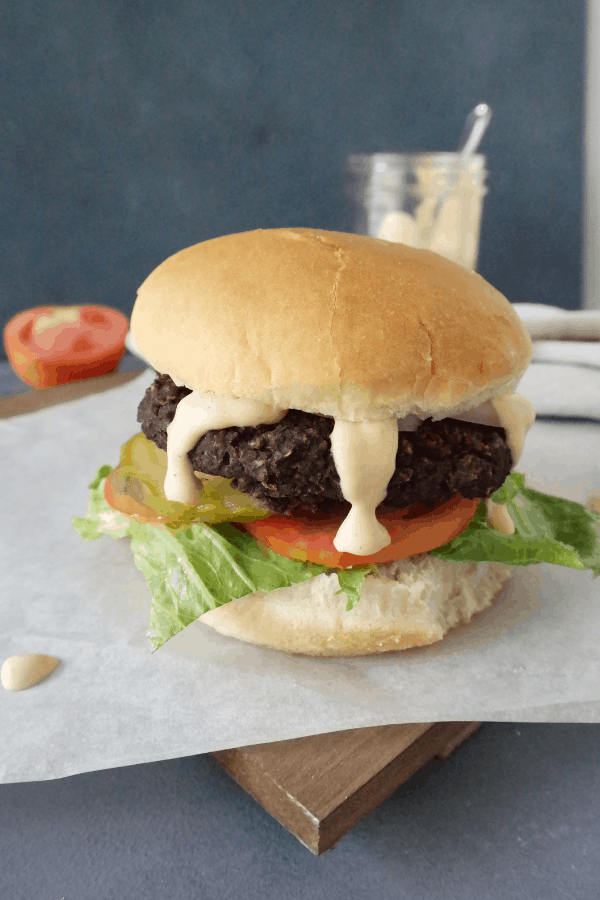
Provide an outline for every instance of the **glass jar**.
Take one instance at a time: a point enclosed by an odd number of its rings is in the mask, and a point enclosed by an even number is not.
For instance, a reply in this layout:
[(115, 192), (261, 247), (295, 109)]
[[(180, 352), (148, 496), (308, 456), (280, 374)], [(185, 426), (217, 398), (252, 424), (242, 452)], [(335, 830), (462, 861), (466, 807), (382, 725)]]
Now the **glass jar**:
[(431, 153), (397, 154), (380, 153), (367, 155), (353, 155), (348, 158), (346, 192), (355, 207), (354, 232), (432, 250), (464, 266), (474, 269), (477, 261), (481, 215), (486, 180), (485, 156), (479, 154), (463, 159), (457, 153)]

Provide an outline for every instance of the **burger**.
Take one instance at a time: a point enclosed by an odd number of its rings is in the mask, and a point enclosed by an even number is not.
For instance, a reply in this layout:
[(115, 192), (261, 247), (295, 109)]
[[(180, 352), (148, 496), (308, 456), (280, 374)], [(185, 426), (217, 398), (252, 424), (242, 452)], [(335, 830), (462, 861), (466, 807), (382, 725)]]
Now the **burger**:
[(550, 562), (600, 573), (599, 514), (577, 504), (533, 491), (514, 470), (535, 415), (531, 402), (513, 392), (531, 358), (531, 341), (512, 305), (482, 277), (431, 252), (362, 236), (299, 228), (250, 231), (213, 239), (182, 250), (162, 263), (140, 287), (131, 320), (131, 339), (157, 374), (138, 407), (141, 432), (122, 448), (119, 466), (103, 466), (92, 483), (89, 515), (74, 522), (83, 537), (130, 537), (135, 562), (145, 575), (152, 595), (151, 636), (155, 647), (196, 619), (229, 636), (284, 651), (321, 656), (370, 654), (429, 644), (491, 605), (506, 585), (513, 565)]

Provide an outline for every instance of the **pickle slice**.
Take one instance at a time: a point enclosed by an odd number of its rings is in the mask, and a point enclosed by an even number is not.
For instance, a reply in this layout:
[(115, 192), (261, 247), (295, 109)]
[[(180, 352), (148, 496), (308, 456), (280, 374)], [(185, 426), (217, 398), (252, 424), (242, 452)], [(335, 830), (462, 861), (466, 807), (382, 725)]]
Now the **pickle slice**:
[(139, 432), (122, 446), (119, 465), (110, 472), (105, 484), (105, 498), (111, 507), (142, 523), (161, 524), (176, 528), (186, 527), (194, 523), (216, 524), (222, 522), (248, 522), (267, 517), (272, 513), (258, 505), (247, 495), (232, 487), (230, 479), (195, 472), (200, 484), (199, 501), (198, 506), (190, 506), (174, 501), (167, 500), (164, 495), (164, 482), (167, 469), (167, 455)]

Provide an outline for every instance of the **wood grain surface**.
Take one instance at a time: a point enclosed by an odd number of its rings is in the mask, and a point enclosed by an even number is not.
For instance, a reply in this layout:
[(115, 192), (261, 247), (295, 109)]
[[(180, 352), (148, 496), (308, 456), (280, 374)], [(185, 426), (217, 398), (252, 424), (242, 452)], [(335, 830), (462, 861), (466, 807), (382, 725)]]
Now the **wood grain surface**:
[(479, 727), (478, 721), (395, 725), (357, 729), (216, 752), (211, 755), (232, 777), (272, 815), (316, 855), (329, 849), (365, 816), (386, 799), (413, 774), (434, 758), (443, 759)]
[(31, 389), (23, 393), (12, 396), (0, 398), (0, 418), (6, 418), (27, 413), (96, 393), (103, 392), (112, 388), (120, 386), (132, 380), (145, 370), (141, 368), (126, 372), (116, 372), (105, 376), (67, 384), (41, 390)]
[[(358, 822), (388, 797), (413, 774), (433, 758), (443, 759), (480, 725), (477, 721), (394, 725), (350, 730), (216, 752), (211, 755), (231, 776), (273, 816), (316, 855), (330, 848)], [(140, 374), (141, 370), (123, 372), (39, 391), (34, 389), (15, 396), (0, 398), (0, 419), (31, 412), (125, 384)]]

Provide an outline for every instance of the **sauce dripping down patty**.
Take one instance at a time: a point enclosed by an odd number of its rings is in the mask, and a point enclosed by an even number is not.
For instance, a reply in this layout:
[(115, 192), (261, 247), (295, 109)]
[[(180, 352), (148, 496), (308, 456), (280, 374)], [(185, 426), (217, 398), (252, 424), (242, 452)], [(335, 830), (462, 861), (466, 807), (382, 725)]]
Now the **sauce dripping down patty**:
[[(394, 473), (399, 430), (413, 431), (419, 427), (419, 417), (413, 415), (404, 420), (391, 418), (369, 423), (357, 423), (335, 418), (331, 439), (331, 451), (338, 474), (343, 497), (351, 503), (350, 511), (339, 530), (335, 540), (336, 549), (358, 555), (369, 555), (389, 544), (389, 535), (377, 520), (375, 509), (386, 496), (388, 485)], [(179, 401), (174, 417), (167, 429), (168, 472), (164, 487), (167, 498), (190, 504), (198, 503), (198, 486), (188, 454), (206, 433), (232, 427), (252, 427), (280, 422), (288, 411), (249, 400), (190, 392)], [(536, 414), (529, 401), (517, 395), (505, 395), (458, 416), (463, 421), (469, 421), (469, 415), (477, 423), (504, 427), (514, 466), (518, 460), (526, 433)]]

